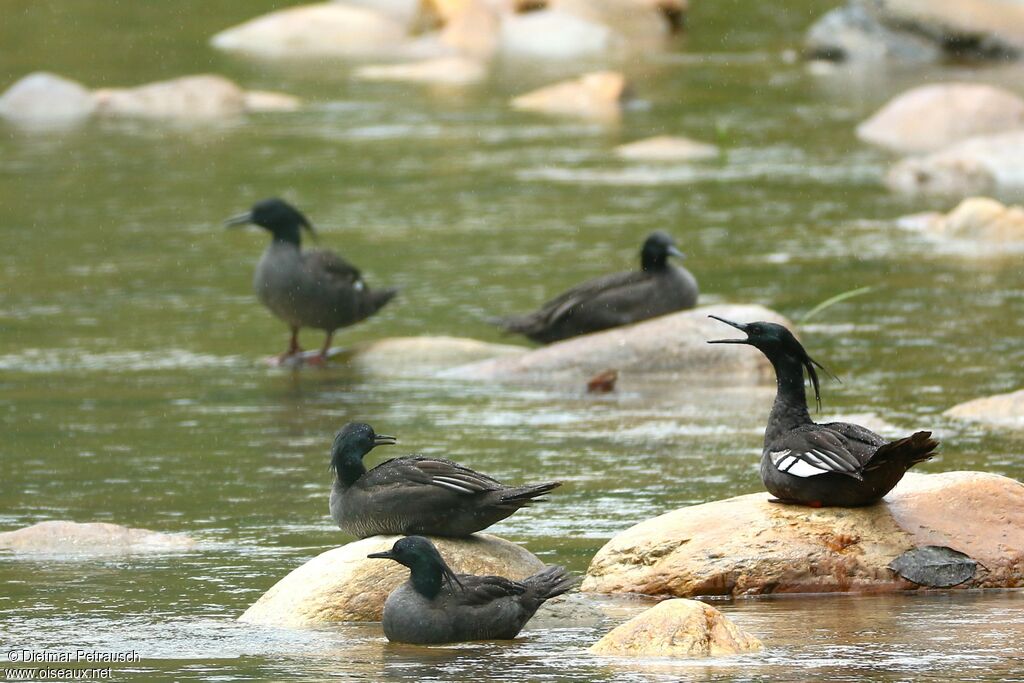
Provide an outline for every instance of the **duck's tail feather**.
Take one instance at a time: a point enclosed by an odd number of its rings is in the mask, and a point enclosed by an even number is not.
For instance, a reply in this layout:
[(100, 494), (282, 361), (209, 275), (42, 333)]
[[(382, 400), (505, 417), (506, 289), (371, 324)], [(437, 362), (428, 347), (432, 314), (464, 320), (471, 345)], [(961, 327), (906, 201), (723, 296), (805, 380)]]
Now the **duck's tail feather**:
[(517, 508), (528, 506), (562, 484), (563, 483), (559, 481), (540, 484), (509, 488), (502, 491), (497, 505)]
[(533, 335), (540, 333), (542, 329), (540, 322), (534, 314), (527, 314), (516, 316), (494, 317), (487, 318), (486, 322), (502, 329), (505, 334), (518, 334), (533, 338)]
[(868, 464), (864, 467), (864, 471), (868, 471), (894, 463), (901, 465), (905, 471), (917, 464), (932, 459), (935, 450), (939, 445), (939, 441), (932, 439), (930, 431), (919, 431), (910, 436), (889, 442), (879, 447)]
[(569, 573), (563, 566), (550, 565), (535, 574), (526, 578), (522, 582), (536, 599), (541, 602), (565, 593), (575, 587), (578, 582), (578, 578)]

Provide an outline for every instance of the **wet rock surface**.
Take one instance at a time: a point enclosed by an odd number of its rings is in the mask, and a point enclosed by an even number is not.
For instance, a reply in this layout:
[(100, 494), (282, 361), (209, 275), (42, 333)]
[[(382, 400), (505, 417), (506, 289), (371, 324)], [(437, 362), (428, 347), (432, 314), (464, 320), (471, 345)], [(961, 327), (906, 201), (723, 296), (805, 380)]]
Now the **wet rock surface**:
[(1017, 206), (1007, 206), (994, 199), (982, 197), (973, 197), (964, 200), (949, 213), (931, 212), (902, 217), (898, 222), (901, 226), (921, 231), (936, 237), (974, 241), (994, 245), (1010, 243), (1024, 242), (1024, 208)]
[(69, 521), (47, 521), (13, 531), (0, 532), (0, 548), (19, 553), (39, 553), (53, 555), (142, 553), (151, 552), (167, 552), (187, 550), (195, 546), (194, 540), (182, 534), (171, 534), (108, 523), (81, 523)]
[(593, 654), (624, 657), (695, 657), (731, 655), (761, 650), (764, 646), (757, 638), (741, 630), (718, 610), (702, 602), (684, 599), (673, 599), (662, 602), (614, 629), (588, 649)]
[(717, 146), (683, 137), (664, 135), (647, 138), (630, 143), (621, 145), (615, 148), (616, 155), (624, 159), (634, 161), (692, 161), (718, 158), (721, 152)]
[(1024, 389), (1012, 392), (974, 399), (957, 405), (947, 410), (944, 414), (951, 417), (964, 420), (986, 423), (991, 425), (1024, 428)]
[(476, 60), (459, 57), (443, 57), (415, 62), (398, 64), (369, 65), (357, 68), (354, 72), (356, 78), (369, 81), (398, 81), (447, 85), (466, 85), (478, 82), (486, 76), (486, 67)]
[(893, 571), (888, 565), (911, 549), (938, 545), (963, 553), (978, 565), (976, 573), (957, 587), (968, 588), (1024, 587), (1024, 484), (998, 475), (975, 472), (953, 472), (931, 475), (909, 473), (881, 503), (867, 508), (811, 508), (770, 503), (768, 493), (751, 494), (676, 510), (637, 525), (615, 536), (593, 559), (582, 587), (584, 591), (677, 596), (847, 592), (880, 593), (921, 588)]
[(755, 384), (772, 380), (771, 368), (762, 355), (738, 346), (706, 344), (708, 340), (729, 337), (729, 328), (709, 318), (709, 313), (740, 322), (763, 320), (792, 325), (776, 312), (759, 306), (731, 305), (713, 305), (671, 314), (630, 325), (573, 338), (529, 351), (458, 367), (445, 372), (444, 376), (463, 379), (542, 383), (572, 381), (584, 386), (589, 379), (602, 372), (616, 369), (623, 383), (638, 375), (654, 375), (664, 378), (694, 376), (725, 378), (729, 381)]
[(885, 183), (891, 190), (906, 194), (929, 194), (962, 197), (979, 194), (988, 194), (1003, 190), (1018, 190), (1024, 187), (1024, 167), (1019, 162), (1024, 154), (1024, 129), (998, 134), (974, 137), (925, 156), (908, 158), (896, 163), (886, 175)]
[(849, 0), (845, 5), (829, 12), (811, 26), (805, 40), (805, 52), (812, 58), (862, 63), (883, 60), (890, 60), (914, 63), (937, 62), (952, 58), (964, 58), (977, 60), (1019, 58), (1024, 50), (1024, 4), (1016, 0)]
[(578, 78), (553, 84), (527, 93), (514, 98), (511, 103), (512, 107), (520, 110), (606, 121), (614, 121), (620, 117), (624, 107), (632, 97), (630, 87), (624, 75), (613, 71), (600, 71), (586, 74)]
[(96, 104), (89, 90), (77, 82), (46, 72), (35, 72), (20, 79), (0, 95), (0, 116), (22, 123), (49, 123), (56, 124), (73, 122), (89, 117), (95, 109)]
[[(294, 570), (275, 584), (239, 617), (239, 621), (256, 624), (294, 627), (342, 621), (380, 621), (386, 597), (409, 577), (409, 569), (392, 561), (366, 558), (369, 553), (389, 550), (400, 536), (376, 536), (356, 541), (320, 554)], [(540, 570), (545, 565), (537, 557), (520, 546), (495, 536), (476, 534), (467, 538), (431, 538), (444, 558), (456, 573), (492, 574), (514, 579), (524, 578)]]
[(513, 357), (525, 353), (527, 349), (520, 346), (490, 343), (467, 338), (422, 336), (387, 338), (358, 344), (332, 357), (332, 362), (344, 363), (369, 374), (404, 375), (427, 375), (482, 360)]

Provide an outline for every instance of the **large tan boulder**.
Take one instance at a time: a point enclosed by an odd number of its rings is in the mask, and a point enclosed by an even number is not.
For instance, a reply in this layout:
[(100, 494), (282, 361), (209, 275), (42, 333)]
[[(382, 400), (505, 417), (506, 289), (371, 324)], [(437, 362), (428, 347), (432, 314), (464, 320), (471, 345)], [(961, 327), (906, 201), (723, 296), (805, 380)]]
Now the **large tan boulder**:
[(621, 381), (628, 381), (630, 376), (655, 375), (664, 379), (675, 377), (713, 377), (724, 381), (756, 384), (772, 380), (771, 367), (761, 354), (744, 347), (729, 345), (710, 345), (707, 340), (731, 337), (731, 328), (707, 317), (711, 314), (741, 322), (764, 320), (791, 325), (784, 317), (762, 306), (730, 305), (713, 305), (671, 314), (630, 325), (565, 340), (521, 354), (503, 357), (454, 368), (443, 374), (450, 377), (478, 380), (541, 382), (585, 381), (606, 370), (617, 370)]
[(588, 649), (592, 654), (625, 657), (693, 657), (730, 655), (761, 650), (764, 646), (757, 638), (743, 631), (716, 609), (699, 601), (683, 599), (673, 599), (662, 602), (614, 629)]
[(367, 65), (356, 69), (353, 74), (357, 79), (369, 81), (391, 81), (460, 86), (480, 82), (486, 76), (486, 69), (483, 63), (473, 59), (462, 57), (441, 57), (411, 63), (372, 65)]
[(394, 17), (364, 6), (355, 6), (337, 2), (326, 2), (281, 9), (224, 30), (212, 37), (211, 45), (217, 49), (264, 57), (380, 56), (402, 54), (407, 48), (407, 29)]
[(0, 95), (0, 116), (19, 123), (32, 124), (52, 124), (57, 125), (77, 122), (91, 115), (96, 105), (91, 92), (81, 84), (48, 72), (35, 72), (20, 79)]
[(963, 42), (976, 41), (981, 49), (1001, 53), (1008, 51), (1024, 52), (1024, 3), (1020, 0), (885, 0), (884, 5), (887, 19), (890, 23), (918, 29), (922, 32), (954, 44), (959, 37)]
[(490, 343), (467, 338), (420, 336), (416, 337), (401, 337), (380, 339), (357, 344), (332, 358), (332, 362), (344, 363), (361, 372), (378, 375), (415, 375), (422, 376), (484, 360), (516, 356), (527, 352), (522, 346)]
[[(373, 536), (320, 554), (294, 570), (274, 585), (240, 616), (239, 621), (257, 624), (281, 626), (303, 626), (342, 621), (380, 621), (387, 596), (409, 577), (409, 569), (392, 561), (366, 558), (368, 554), (390, 549), (399, 536)], [(431, 538), (444, 558), (456, 573), (492, 574), (520, 580), (545, 566), (538, 558), (524, 548), (495, 536), (477, 534), (467, 538)]]
[(1024, 587), (1024, 484), (1002, 476), (977, 472), (953, 472), (929, 475), (909, 473), (881, 503), (867, 508), (812, 508), (769, 503), (768, 493), (751, 494), (679, 509), (641, 523), (615, 536), (594, 556), (581, 590), (606, 593), (636, 593), (682, 597), (705, 595), (751, 595), (771, 593), (817, 593), (840, 592), (877, 593), (911, 590), (920, 587), (888, 567), (910, 549), (941, 545), (967, 555), (977, 567), (958, 588)]
[(109, 523), (80, 523), (68, 521), (46, 521), (21, 529), (0, 533), (0, 548), (22, 553), (65, 554), (109, 554), (160, 552), (187, 551), (195, 546), (194, 540), (182, 534), (168, 534), (145, 529), (131, 528)]
[(717, 146), (678, 136), (660, 135), (617, 146), (614, 151), (618, 157), (633, 161), (658, 161), (671, 162), (705, 160), (719, 157), (721, 153)]
[(885, 184), (894, 191), (909, 194), (930, 194), (959, 197), (981, 194), (990, 194), (1000, 190), (1016, 190), (1024, 187), (1024, 166), (1019, 162), (1024, 156), (1024, 129), (998, 134), (974, 137), (941, 150), (921, 157), (910, 157), (895, 164), (886, 175)]
[(1024, 242), (1024, 208), (1017, 206), (1007, 206), (996, 200), (984, 197), (972, 197), (964, 200), (949, 213), (931, 212), (903, 217), (898, 221), (901, 226), (919, 230), (940, 238), (967, 240), (996, 245), (1018, 242)]
[(947, 410), (944, 414), (957, 419), (985, 423), (995, 426), (1000, 426), (1024, 428), (1024, 390), (1017, 391), (975, 399), (958, 404)]
[(99, 114), (105, 115), (173, 119), (201, 119), (237, 116), (253, 110), (293, 110), (298, 108), (298, 99), (278, 93), (257, 92), (248, 93), (229, 79), (217, 75), (203, 74), (152, 83), (132, 88), (112, 88), (96, 90), (94, 94)]
[(484, 0), (432, 0), (432, 4), (442, 23), (439, 39), (442, 45), (465, 56), (477, 59), (488, 59), (494, 55), (498, 48), (501, 17), (497, 9)]
[(1004, 89), (980, 83), (946, 83), (920, 86), (896, 96), (857, 128), (857, 135), (864, 141), (901, 153), (921, 153), (935, 151), (971, 137), (1024, 128), (1024, 99)]
[(549, 85), (514, 98), (511, 103), (513, 108), (521, 110), (578, 117), (603, 121), (614, 121), (620, 117), (624, 107), (632, 97), (631, 89), (624, 75), (613, 71), (600, 71), (586, 74), (578, 78)]

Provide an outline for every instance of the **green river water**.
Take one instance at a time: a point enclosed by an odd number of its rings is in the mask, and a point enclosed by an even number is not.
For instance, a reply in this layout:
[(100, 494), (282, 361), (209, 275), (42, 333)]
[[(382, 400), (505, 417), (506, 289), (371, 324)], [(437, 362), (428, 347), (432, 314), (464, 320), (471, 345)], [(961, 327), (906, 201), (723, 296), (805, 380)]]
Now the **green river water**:
[[(697, 0), (688, 35), (670, 52), (621, 63), (645, 103), (613, 127), (509, 111), (510, 96), (600, 64), (497, 63), (487, 83), (460, 91), (354, 82), (349, 62), (259, 63), (221, 55), (206, 45), (215, 31), (283, 4), (266, 0), (179, 0), (168, 2), (4, 0), (0, 9), (0, 89), (33, 70), (50, 70), (94, 87), (130, 85), (197, 72), (219, 72), (248, 87), (289, 92), (307, 99), (307, 109), (200, 126), (94, 121), (70, 130), (31, 133), (0, 122), (0, 531), (51, 519), (101, 521), (190, 534), (200, 545), (188, 554), (72, 559), (0, 555), (0, 658), (13, 648), (137, 650), (143, 661), (114, 670), (118, 679), (447, 681), (452, 680), (1024, 680), (1024, 595), (1013, 592), (740, 600), (720, 607), (769, 646), (763, 653), (738, 658), (622, 666), (596, 660), (583, 650), (608, 627), (529, 628), (517, 642), (425, 649), (388, 645), (377, 624), (283, 631), (236, 624), (235, 618), (279, 578), (311, 556), (346, 541), (327, 516), (327, 453), (334, 430), (357, 418), (400, 437), (400, 449), (450, 457), (507, 481), (565, 480), (548, 504), (516, 515), (492, 530), (580, 573), (607, 538), (632, 524), (677, 507), (761, 490), (756, 464), (771, 391), (722, 389), (720, 401), (687, 399), (687, 391), (590, 399), (577, 393), (362, 375), (343, 366), (297, 373), (268, 369), (260, 359), (284, 349), (287, 330), (254, 300), (250, 275), (267, 239), (259, 230), (226, 232), (220, 221), (266, 196), (283, 195), (301, 207), (321, 230), (321, 241), (361, 266), (371, 283), (402, 286), (402, 296), (370, 322), (338, 334), (338, 344), (391, 336), (444, 334), (499, 341), (486, 316), (528, 309), (579, 280), (632, 266), (641, 238), (654, 227), (676, 234), (708, 302), (757, 302), (796, 318), (830, 295), (868, 285), (873, 292), (830, 308), (800, 329), (810, 351), (844, 379), (824, 384), (825, 413), (885, 421), (893, 433), (932, 428), (943, 441), (942, 455), (921, 471), (988, 470), (1024, 480), (1023, 433), (955, 423), (940, 413), (958, 401), (1024, 386), (1024, 252), (976, 252), (896, 228), (893, 218), (915, 211), (952, 208), (953, 199), (906, 200), (880, 186), (889, 157), (856, 141), (852, 128), (895, 92), (924, 81), (967, 79), (1020, 85), (1021, 68), (900, 70), (815, 75), (783, 55), (831, 2), (799, 0), (771, 3)], [(611, 155), (613, 145), (659, 133), (684, 134), (724, 146), (724, 159), (696, 166), (629, 163)]]

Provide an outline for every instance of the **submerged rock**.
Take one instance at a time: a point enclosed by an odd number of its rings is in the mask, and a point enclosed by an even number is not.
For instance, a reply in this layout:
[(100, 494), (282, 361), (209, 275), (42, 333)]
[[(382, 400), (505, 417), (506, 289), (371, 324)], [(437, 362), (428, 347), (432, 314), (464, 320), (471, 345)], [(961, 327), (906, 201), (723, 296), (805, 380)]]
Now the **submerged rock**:
[(1017, 391), (975, 399), (959, 404), (945, 411), (944, 415), (958, 419), (985, 423), (996, 426), (1024, 428), (1024, 389)]
[(1004, 89), (984, 84), (968, 83), (948, 83), (920, 86), (905, 92), (892, 99), (877, 112), (857, 127), (857, 135), (864, 141), (901, 153), (915, 153), (932, 152), (972, 137), (1024, 128), (1024, 99)]
[(510, 102), (515, 109), (609, 121), (618, 119), (621, 115), (623, 108), (632, 97), (630, 87), (622, 73), (610, 71), (601, 71), (586, 74), (576, 79), (561, 82), (518, 96)]
[(999, 190), (1024, 188), (1024, 166), (1019, 162), (1024, 156), (1024, 129), (999, 134), (975, 137), (925, 156), (907, 158), (895, 164), (887, 174), (885, 182), (891, 190), (908, 194), (936, 194), (958, 196), (992, 193)]
[(347, 5), (339, 1), (297, 6), (275, 11), (219, 32), (210, 41), (212, 46), (222, 50), (266, 57), (376, 56), (401, 54), (407, 47), (407, 30), (397, 18), (364, 6)]
[(221, 76), (203, 74), (152, 83), (132, 88), (112, 88), (96, 90), (94, 94), (100, 114), (107, 115), (173, 119), (199, 119), (237, 116), (253, 110), (280, 110), (291, 111), (298, 108), (299, 102), (297, 98), (278, 93), (256, 92), (248, 93), (232, 81)]
[(903, 217), (898, 221), (901, 226), (920, 230), (938, 237), (966, 240), (995, 244), (1024, 242), (1024, 208), (1017, 206), (1007, 206), (994, 199), (982, 197), (972, 197), (962, 201), (959, 205), (947, 214), (932, 212)]
[(17, 530), (0, 533), (0, 549), (7, 549), (19, 553), (70, 554), (107, 554), (161, 552), (188, 550), (195, 546), (194, 540), (182, 534), (170, 534), (107, 523), (80, 523), (68, 521), (47, 521)]
[(626, 657), (692, 657), (729, 655), (761, 650), (764, 646), (757, 638), (743, 631), (716, 609), (702, 602), (684, 599), (673, 599), (662, 602), (614, 629), (588, 649), (592, 654)]
[[(274, 585), (239, 617), (239, 621), (257, 624), (294, 627), (342, 621), (380, 621), (386, 596), (409, 578), (409, 570), (398, 563), (366, 558), (368, 554), (390, 549), (399, 536), (373, 536), (320, 554), (294, 570)], [(538, 558), (522, 547), (497, 537), (484, 534), (476, 534), (467, 538), (431, 538), (446, 561), (456, 573), (492, 574), (520, 580), (538, 571), (545, 565)]]
[(35, 72), (20, 79), (0, 95), (0, 116), (20, 123), (59, 124), (73, 123), (88, 117), (94, 112), (96, 104), (90, 91), (80, 83), (46, 72)]
[(354, 74), (357, 79), (371, 81), (398, 81), (450, 85), (465, 85), (478, 82), (483, 79), (486, 73), (486, 68), (481, 62), (471, 59), (459, 57), (445, 57), (404, 64), (369, 65), (356, 69)]
[(627, 160), (650, 161), (681, 161), (702, 160), (716, 158), (721, 154), (717, 146), (692, 140), (684, 137), (663, 135), (644, 139), (615, 147), (615, 153), (620, 157)]
[(1024, 49), (1024, 4), (1018, 0), (848, 0), (845, 6), (831, 11), (809, 28), (805, 43), (808, 56), (835, 61), (866, 62), (886, 59), (916, 63), (925, 62), (939, 62), (951, 58), (1002, 59), (1019, 57)]
[(1002, 476), (977, 472), (952, 472), (927, 476), (910, 472), (880, 504), (865, 508), (813, 508), (769, 503), (768, 493), (751, 494), (680, 509), (641, 523), (615, 536), (592, 560), (582, 591), (676, 596), (846, 592), (879, 593), (921, 588), (888, 567), (909, 549), (941, 545), (965, 554), (978, 565), (975, 575), (958, 586), (964, 588), (1024, 587), (1024, 484)]
[(759, 383), (772, 380), (771, 368), (761, 354), (730, 345), (709, 345), (706, 341), (729, 335), (721, 324), (707, 317), (712, 314), (738, 321), (766, 320), (792, 326), (781, 315), (760, 306), (717, 305), (701, 307), (566, 340), (520, 354), (515, 354), (454, 368), (443, 375), (462, 379), (555, 383), (568, 381), (582, 384), (598, 373), (614, 369), (622, 376), (652, 374), (664, 378), (691, 376), (726, 378), (731, 382)]

